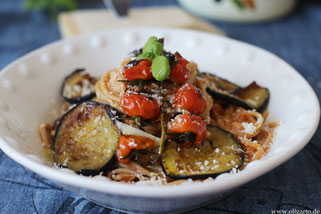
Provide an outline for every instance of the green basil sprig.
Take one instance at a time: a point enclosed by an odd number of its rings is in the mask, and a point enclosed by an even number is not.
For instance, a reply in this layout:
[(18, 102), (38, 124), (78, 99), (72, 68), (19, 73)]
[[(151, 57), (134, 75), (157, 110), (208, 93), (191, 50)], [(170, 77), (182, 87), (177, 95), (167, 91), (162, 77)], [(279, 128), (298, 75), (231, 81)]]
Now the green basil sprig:
[(141, 54), (137, 56), (137, 60), (143, 59), (147, 59), (152, 60), (152, 65), (151, 69), (153, 77), (158, 81), (162, 81), (166, 79), (169, 76), (170, 72), (170, 67), (168, 59), (164, 56), (160, 56), (163, 52), (163, 43), (158, 40), (158, 38), (154, 36), (153, 36), (148, 39), (148, 40), (144, 46)]

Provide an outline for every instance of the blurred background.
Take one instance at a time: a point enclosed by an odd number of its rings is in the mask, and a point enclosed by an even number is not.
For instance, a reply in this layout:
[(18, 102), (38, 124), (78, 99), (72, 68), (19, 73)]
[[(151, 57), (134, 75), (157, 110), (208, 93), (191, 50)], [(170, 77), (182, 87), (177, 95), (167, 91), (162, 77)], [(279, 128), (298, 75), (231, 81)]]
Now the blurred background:
[[(0, 70), (19, 57), (39, 47), (57, 40), (95, 31), (105, 29), (128, 26), (141, 26), (146, 25), (176, 27), (201, 30), (229, 37), (259, 46), (279, 56), (297, 69), (312, 86), (320, 100), (321, 92), (321, 0), (315, 0), (166, 0), (103, 0), (0, 0)], [(276, 169), (244, 186), (229, 196), (219, 201), (189, 213), (268, 213), (272, 210), (278, 209), (289, 210), (293, 209), (302, 210), (321, 210), (321, 132), (320, 127), (309, 144), (296, 156)], [(13, 161), (0, 150), (0, 213), (119, 213), (99, 206), (61, 188), (55, 184), (31, 172)], [(127, 6), (131, 6), (127, 12)]]

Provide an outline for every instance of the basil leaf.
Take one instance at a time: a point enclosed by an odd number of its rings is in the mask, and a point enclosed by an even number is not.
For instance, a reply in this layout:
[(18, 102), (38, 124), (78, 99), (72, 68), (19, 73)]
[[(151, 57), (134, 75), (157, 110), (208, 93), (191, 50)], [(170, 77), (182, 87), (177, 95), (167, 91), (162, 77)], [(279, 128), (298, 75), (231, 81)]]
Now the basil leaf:
[(143, 53), (152, 53), (152, 47), (155, 42), (157, 42), (158, 38), (157, 40), (157, 37), (153, 36), (151, 37), (150, 37), (146, 43), (143, 48)]
[(161, 55), (163, 51), (163, 43), (159, 42), (157, 38), (155, 37), (150, 37), (143, 48), (143, 53), (148, 54), (146, 53), (151, 53), (155, 56), (157, 55)]
[(156, 56), (161, 55), (163, 51), (163, 44), (159, 42), (155, 42), (152, 46), (151, 48), (151, 52)]
[(170, 67), (168, 59), (164, 56), (155, 56), (155, 57), (153, 60), (151, 68), (152, 74), (155, 79), (159, 81), (163, 81), (164, 80), (169, 76), (170, 72)]

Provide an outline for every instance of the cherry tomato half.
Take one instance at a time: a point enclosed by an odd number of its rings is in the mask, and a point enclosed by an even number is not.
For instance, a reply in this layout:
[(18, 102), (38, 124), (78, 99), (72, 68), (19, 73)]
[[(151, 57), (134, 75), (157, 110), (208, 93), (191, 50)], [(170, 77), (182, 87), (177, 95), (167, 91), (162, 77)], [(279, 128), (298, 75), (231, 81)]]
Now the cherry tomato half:
[(192, 132), (196, 134), (196, 139), (194, 143), (198, 147), (202, 142), (206, 135), (206, 123), (199, 117), (191, 114), (187, 112), (184, 112), (184, 114), (178, 115), (168, 126), (168, 130), (166, 130), (170, 133), (179, 133)]
[(200, 115), (205, 110), (206, 106), (206, 102), (204, 98), (202, 96), (198, 88), (191, 84), (184, 84), (183, 86), (179, 87), (174, 96), (174, 98), (172, 104), (175, 109), (179, 109), (186, 110), (192, 113)]
[(121, 135), (119, 139), (119, 142), (118, 147), (116, 153), (117, 158), (119, 162), (124, 163), (128, 163), (130, 160), (130, 158), (124, 158), (129, 155), (133, 149), (139, 149), (137, 150), (145, 149), (149, 149), (155, 147), (155, 141), (149, 138), (144, 137), (140, 136), (126, 135)]
[(126, 115), (131, 116), (139, 116), (143, 118), (144, 119), (150, 119), (157, 118), (160, 114), (160, 107), (158, 101), (155, 99), (150, 99), (142, 95), (127, 91), (123, 96), (121, 100), (121, 105)]
[(152, 78), (151, 67), (152, 63), (151, 60), (143, 59), (142, 60), (134, 61), (129, 62), (123, 69), (123, 72), (122, 72), (125, 79), (130, 80), (134, 80), (138, 79), (147, 80)]
[(184, 83), (188, 81), (190, 79), (191, 73), (187, 67), (185, 66), (190, 62), (185, 59), (177, 52), (173, 55), (175, 55), (177, 59), (177, 64), (170, 72), (169, 78), (173, 81), (179, 83)]

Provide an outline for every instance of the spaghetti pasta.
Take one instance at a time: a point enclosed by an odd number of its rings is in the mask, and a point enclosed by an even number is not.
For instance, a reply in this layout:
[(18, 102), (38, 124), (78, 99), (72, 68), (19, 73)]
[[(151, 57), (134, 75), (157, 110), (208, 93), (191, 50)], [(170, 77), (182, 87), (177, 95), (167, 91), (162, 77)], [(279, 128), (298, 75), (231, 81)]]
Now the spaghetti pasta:
[(108, 104), (116, 109), (120, 111), (123, 111), (121, 107), (121, 98), (124, 93), (126, 89), (126, 84), (118, 81), (119, 80), (123, 79), (121, 72), (117, 69), (113, 69), (103, 75), (97, 83), (96, 86), (96, 91), (97, 101), (106, 104)]
[[(252, 161), (257, 160), (261, 158), (264, 152), (268, 150), (272, 143), (273, 137), (273, 129), (269, 128), (269, 125), (263, 126), (267, 116), (268, 112), (266, 111), (262, 114), (252, 110), (246, 110), (240, 107), (229, 105), (224, 109), (222, 104), (218, 103), (215, 103), (212, 109), (212, 119), (211, 124), (216, 125), (232, 133), (240, 142), (245, 152), (245, 161), (248, 163)], [(277, 125), (273, 123), (273, 128)]]

